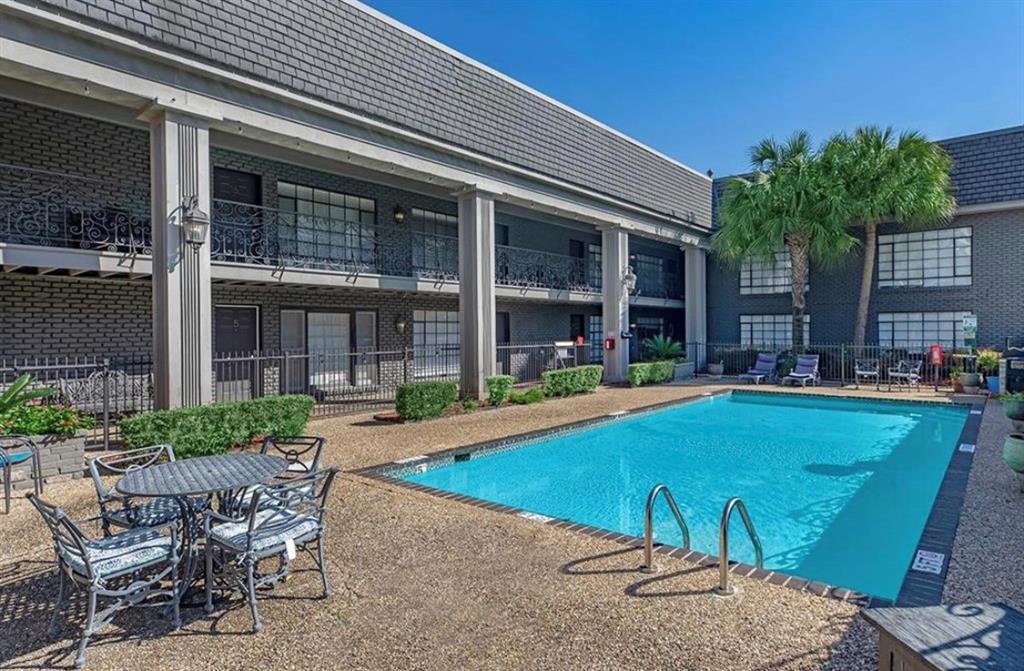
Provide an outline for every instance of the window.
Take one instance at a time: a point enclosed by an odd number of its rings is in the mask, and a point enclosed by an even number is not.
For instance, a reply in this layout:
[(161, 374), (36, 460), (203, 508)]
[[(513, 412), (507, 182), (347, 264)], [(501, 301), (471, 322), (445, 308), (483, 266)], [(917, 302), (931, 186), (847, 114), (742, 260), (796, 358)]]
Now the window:
[(458, 220), (457, 216), (412, 207), (411, 218), (415, 231), (423, 234), (417, 236), (413, 249), (413, 263), (416, 270), (430, 276), (453, 277), (458, 273)]
[(878, 313), (879, 344), (887, 347), (926, 348), (932, 344), (938, 344), (948, 347), (964, 347), (963, 324), (963, 317), (972, 313), (968, 311), (950, 311), (946, 312), (912, 312)]
[[(740, 315), (740, 342), (745, 345), (781, 347), (788, 347), (792, 345), (792, 314), (771, 314), (767, 315)], [(809, 342), (809, 332), (810, 316), (805, 313), (803, 338), (805, 344)]]
[(741, 295), (758, 294), (785, 293), (791, 291), (792, 282), (791, 277), (791, 260), (787, 249), (775, 253), (771, 260), (756, 257), (745, 260), (742, 264), (740, 272), (740, 291)]
[(375, 201), (367, 198), (284, 182), (278, 182), (278, 204), (283, 213), (277, 241), (281, 252), (315, 260), (342, 262), (364, 266), (373, 264), (375, 253)]
[(590, 287), (596, 289), (602, 287), (602, 248), (600, 244), (589, 243), (587, 250), (587, 282)]
[(885, 235), (879, 235), (878, 287), (935, 287), (968, 286), (972, 284), (972, 228), (968, 227)]
[(591, 362), (601, 362), (603, 359), (603, 349), (604, 335), (601, 315), (588, 315), (588, 335), (587, 339), (590, 346), (590, 358)]
[(511, 342), (510, 333), (510, 312), (495, 312), (496, 320), (495, 324), (496, 342), (499, 345), (506, 345)]
[(457, 311), (413, 310), (413, 348), (416, 377), (442, 377), (457, 376), (459, 371), (459, 315)]
[(637, 277), (637, 287), (640, 294), (659, 294), (665, 285), (664, 278), (665, 269), (664, 264), (665, 260), (659, 257), (640, 253), (636, 253), (632, 259), (635, 273)]
[(636, 318), (636, 332), (637, 340), (641, 346), (645, 339), (660, 335), (666, 335), (666, 321), (664, 317), (640, 316)]

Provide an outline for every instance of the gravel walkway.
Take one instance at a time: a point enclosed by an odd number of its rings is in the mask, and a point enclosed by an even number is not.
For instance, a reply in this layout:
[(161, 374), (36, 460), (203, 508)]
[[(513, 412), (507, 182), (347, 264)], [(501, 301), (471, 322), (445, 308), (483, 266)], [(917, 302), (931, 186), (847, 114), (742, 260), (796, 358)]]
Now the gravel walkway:
[[(857, 671), (875, 668), (876, 638), (850, 605), (739, 578), (740, 597), (719, 601), (707, 592), (715, 582), (714, 571), (662, 557), (663, 571), (650, 577), (636, 571), (641, 558), (638, 550), (346, 474), (337, 481), (329, 521), (328, 557), (335, 596), (320, 601), (316, 574), (301, 574), (266, 595), (259, 604), (267, 628), (252, 636), (248, 611), (240, 606), (205, 617), (200, 610), (188, 610), (182, 630), (173, 633), (155, 611), (125, 613), (89, 647), (90, 669), (214, 668), (451, 669), (828, 669)], [(701, 393), (714, 387), (691, 385), (628, 390), (607, 388), (592, 396), (471, 414), (412, 425), (379, 424), (366, 416), (315, 421), (309, 430), (329, 438), (324, 463), (349, 469)], [(13, 513), (0, 521), (0, 667), (70, 667), (82, 612), (72, 614), (56, 641), (46, 637), (45, 627), (56, 591), (47, 533), (26, 501), (17, 500)], [(95, 514), (95, 497), (87, 481), (52, 486), (46, 494), (79, 518)], [(1002, 427), (992, 422), (989, 408), (976, 467), (999, 471), (1002, 464), (986, 458)], [(978, 525), (1005, 526), (1017, 490), (1007, 487), (1000, 506), (988, 513), (1001, 521), (979, 520)], [(985, 556), (964, 555), (958, 548), (949, 580), (961, 580), (959, 561), (990, 563)], [(979, 496), (973, 473), (967, 501)], [(1004, 542), (1004, 528), (994, 542)]]

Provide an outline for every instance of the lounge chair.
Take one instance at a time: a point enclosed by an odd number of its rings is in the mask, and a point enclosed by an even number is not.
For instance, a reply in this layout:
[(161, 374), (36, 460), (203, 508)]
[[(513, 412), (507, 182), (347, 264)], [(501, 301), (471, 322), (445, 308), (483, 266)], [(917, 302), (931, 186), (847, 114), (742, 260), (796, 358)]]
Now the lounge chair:
[(912, 386), (920, 390), (921, 374), (924, 361), (920, 360), (912, 362), (905, 360), (901, 360), (894, 369), (893, 367), (888, 368), (887, 373), (890, 385), (894, 382), (900, 387), (905, 384), (908, 388)]
[(789, 382), (798, 382), (805, 387), (808, 382), (815, 384), (820, 384), (820, 376), (818, 367), (819, 363), (819, 355), (799, 355), (794, 370), (782, 379), (782, 384), (786, 384)]
[(766, 353), (759, 353), (754, 367), (749, 369), (747, 373), (738, 376), (738, 380), (748, 380), (759, 385), (761, 381), (766, 379), (770, 380), (775, 377), (778, 358), (778, 354)]

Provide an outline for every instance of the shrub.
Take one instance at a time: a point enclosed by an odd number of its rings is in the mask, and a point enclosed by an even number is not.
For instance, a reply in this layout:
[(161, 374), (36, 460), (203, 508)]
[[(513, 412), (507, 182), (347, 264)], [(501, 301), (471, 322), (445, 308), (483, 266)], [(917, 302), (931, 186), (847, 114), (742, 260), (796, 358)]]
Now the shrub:
[(486, 378), (485, 382), (488, 390), (488, 398), (491, 405), (497, 406), (506, 400), (514, 383), (514, 376), (506, 375), (495, 375)]
[(513, 392), (509, 394), (508, 399), (512, 404), (522, 405), (538, 403), (544, 401), (544, 392), (540, 387), (535, 387), (521, 393)]
[(20, 434), (31, 435), (54, 434), (65, 437), (73, 435), (76, 431), (93, 427), (96, 420), (91, 416), (80, 414), (75, 408), (58, 404), (48, 405), (29, 403), (12, 408), (0, 416), (0, 435)]
[(1000, 352), (992, 349), (982, 349), (977, 352), (977, 358), (976, 362), (978, 370), (987, 376), (994, 376), (998, 370), (1001, 357)]
[(548, 371), (542, 373), (543, 393), (548, 396), (558, 396), (562, 397), (576, 394), (593, 392), (600, 383), (603, 373), (603, 365), (586, 365)]
[(631, 387), (635, 387), (647, 384), (652, 384), (665, 382), (673, 378), (674, 370), (674, 365), (672, 361), (657, 361), (659, 362), (637, 363), (628, 365), (628, 379)]
[(464, 411), (469, 412), (473, 412), (479, 408), (479, 402), (474, 399), (464, 399), (462, 402), (462, 407)]
[(661, 361), (681, 359), (685, 359), (683, 348), (681, 343), (661, 334), (650, 338), (643, 339), (642, 346), (644, 351), (648, 359), (652, 361)]
[(228, 402), (211, 405), (137, 414), (121, 421), (119, 427), (125, 446), (131, 448), (167, 443), (173, 446), (176, 456), (180, 458), (222, 454), (233, 446), (250, 444), (255, 438), (266, 435), (297, 436), (304, 433), (313, 404), (313, 398), (303, 395), (282, 395), (237, 402)]
[(414, 421), (441, 416), (445, 410), (458, 400), (458, 389), (455, 381), (419, 381), (399, 385), (396, 392), (396, 412), (402, 420)]

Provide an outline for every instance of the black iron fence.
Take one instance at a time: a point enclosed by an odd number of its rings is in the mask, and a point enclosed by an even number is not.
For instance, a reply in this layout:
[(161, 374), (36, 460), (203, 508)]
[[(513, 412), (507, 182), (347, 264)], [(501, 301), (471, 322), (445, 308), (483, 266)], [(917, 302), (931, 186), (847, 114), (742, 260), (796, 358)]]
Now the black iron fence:
[(534, 344), (498, 344), (497, 349), (496, 373), (504, 375), (511, 375), (517, 385), (539, 382), (544, 371), (575, 366), (577, 361), (584, 362), (588, 346), (578, 346), (568, 343), (536, 343)]
[(94, 417), (94, 426), (89, 433), (88, 442), (109, 447), (111, 440), (116, 439), (117, 420), (128, 415), (153, 408), (153, 382), (151, 356), (147, 354), (123, 354), (107, 356), (23, 357), (0, 358), (0, 390), (5, 389), (24, 373), (32, 376), (31, 388), (47, 387), (53, 390), (53, 394), (41, 402), (75, 406), (81, 413)]
[(704, 364), (700, 372), (717, 372), (712, 369), (713, 364), (721, 365), (721, 374), (728, 376), (742, 375), (753, 368), (759, 352), (779, 355), (778, 372), (783, 373), (792, 367), (798, 354), (817, 355), (821, 382), (834, 384), (891, 385), (906, 380), (905, 373), (910, 370), (916, 373), (922, 385), (938, 388), (952, 387), (957, 373), (978, 373), (976, 350), (972, 348), (942, 348), (941, 355), (932, 355), (930, 343), (895, 345), (891, 346), (873, 345), (858, 346), (842, 343), (809, 343), (798, 352), (785, 343), (748, 344), (734, 343), (686, 343), (687, 359)]

